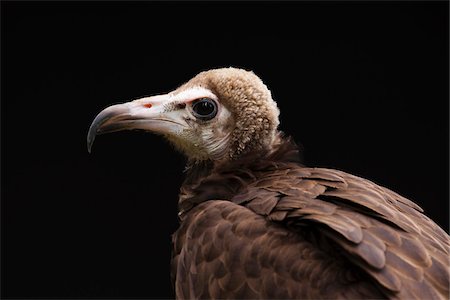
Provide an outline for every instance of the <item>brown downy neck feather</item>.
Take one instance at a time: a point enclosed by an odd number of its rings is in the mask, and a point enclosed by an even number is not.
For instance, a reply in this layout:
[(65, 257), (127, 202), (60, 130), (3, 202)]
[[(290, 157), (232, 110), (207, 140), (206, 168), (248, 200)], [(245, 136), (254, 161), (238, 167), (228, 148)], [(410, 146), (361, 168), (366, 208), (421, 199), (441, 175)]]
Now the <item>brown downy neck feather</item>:
[(295, 142), (289, 137), (284, 137), (283, 133), (279, 132), (270, 150), (265, 151), (251, 152), (243, 155), (238, 159), (221, 163), (210, 161), (190, 162), (185, 171), (187, 176), (180, 190), (179, 207), (179, 216), (182, 221), (185, 215), (194, 207), (200, 203), (210, 200), (229, 200), (245, 187), (248, 183), (257, 178), (266, 171), (287, 168), (289, 164), (301, 165), (299, 148)]

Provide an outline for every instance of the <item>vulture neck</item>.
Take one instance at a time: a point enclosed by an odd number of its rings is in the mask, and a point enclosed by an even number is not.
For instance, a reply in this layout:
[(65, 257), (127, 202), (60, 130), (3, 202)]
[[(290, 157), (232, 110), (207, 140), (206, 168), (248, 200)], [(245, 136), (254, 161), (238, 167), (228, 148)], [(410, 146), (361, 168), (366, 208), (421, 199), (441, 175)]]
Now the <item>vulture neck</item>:
[(261, 176), (266, 172), (284, 168), (293, 163), (299, 165), (301, 162), (298, 146), (292, 141), (290, 137), (284, 137), (280, 131), (271, 147), (264, 151), (259, 150), (250, 152), (234, 160), (223, 162), (216, 162), (209, 160), (192, 162), (187, 165), (186, 171), (186, 178), (180, 190), (179, 207), (179, 216), (182, 221), (192, 208), (201, 203), (210, 200), (230, 200), (241, 191), (247, 184)]

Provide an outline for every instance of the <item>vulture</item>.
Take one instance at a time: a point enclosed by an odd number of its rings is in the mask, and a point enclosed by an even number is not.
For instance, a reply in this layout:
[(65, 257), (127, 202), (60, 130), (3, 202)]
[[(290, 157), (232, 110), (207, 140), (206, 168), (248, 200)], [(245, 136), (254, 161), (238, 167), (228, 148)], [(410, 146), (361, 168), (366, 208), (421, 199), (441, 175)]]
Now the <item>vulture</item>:
[(181, 187), (178, 201), (180, 226), (172, 236), (173, 246), (171, 270), (173, 284), (177, 299), (204, 299), (209, 298), (256, 299), (449, 299), (449, 235), (427, 216), (418, 205), (396, 193), (371, 181), (334, 169), (307, 167), (299, 159), (299, 150), (294, 141), (279, 130), (279, 110), (268, 88), (257, 75), (250, 71), (234, 68), (221, 68), (202, 72), (168, 94), (147, 97), (108, 107), (99, 113), (92, 123), (87, 136), (89, 153), (96, 135), (123, 130), (143, 130), (162, 135), (187, 157), (186, 177)]

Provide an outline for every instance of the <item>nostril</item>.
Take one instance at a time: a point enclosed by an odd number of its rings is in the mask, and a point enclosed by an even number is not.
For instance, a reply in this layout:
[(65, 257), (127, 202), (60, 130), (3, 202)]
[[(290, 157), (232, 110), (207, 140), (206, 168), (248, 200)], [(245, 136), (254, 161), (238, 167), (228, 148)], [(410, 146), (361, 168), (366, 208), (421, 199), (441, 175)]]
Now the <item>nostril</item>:
[(142, 106), (149, 108), (153, 107), (152, 106), (152, 104), (148, 103), (146, 104), (145, 104)]

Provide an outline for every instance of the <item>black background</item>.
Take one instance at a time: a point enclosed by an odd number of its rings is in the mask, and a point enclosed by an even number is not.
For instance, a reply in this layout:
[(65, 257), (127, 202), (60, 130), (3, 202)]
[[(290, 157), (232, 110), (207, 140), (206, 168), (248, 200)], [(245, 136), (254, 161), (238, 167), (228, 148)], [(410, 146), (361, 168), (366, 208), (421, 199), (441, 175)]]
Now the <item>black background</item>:
[(281, 110), (281, 129), (303, 145), (306, 165), (336, 168), (367, 178), (396, 191), (420, 204), (430, 216), (448, 232), (448, 2), (306, 3), (156, 3), (144, 2), (56, 3), (2, 2), (2, 100), (1, 104), (2, 184), (2, 297), (123, 297), (173, 297), (169, 273), (171, 246), (170, 236), (177, 228), (177, 193), (183, 178), (184, 158), (159, 137), (140, 132), (123, 132), (98, 137), (91, 155), (86, 152), (86, 133), (95, 115), (106, 106), (143, 96), (169, 92), (200, 71), (217, 67), (235, 66), (253, 70), (269, 86)]

